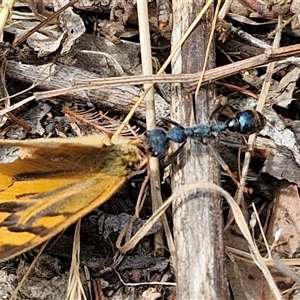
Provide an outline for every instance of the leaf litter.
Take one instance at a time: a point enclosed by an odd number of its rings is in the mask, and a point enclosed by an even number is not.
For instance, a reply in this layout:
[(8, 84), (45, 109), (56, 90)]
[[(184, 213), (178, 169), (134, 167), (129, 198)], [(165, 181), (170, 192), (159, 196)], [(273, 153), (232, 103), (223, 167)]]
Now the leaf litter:
[[(299, 214), (298, 210), (299, 166), (299, 149), (297, 135), (299, 113), (298, 94), (299, 63), (297, 56), (290, 55), (280, 61), (272, 71), (270, 85), (265, 96), (265, 106), (263, 112), (269, 122), (256, 141), (250, 180), (246, 187), (253, 191), (246, 195), (244, 217), (247, 222), (257, 245), (267, 265), (272, 265), (271, 273), (278, 288), (288, 298), (297, 293), (296, 279), (287, 270), (297, 271), (299, 247)], [(23, 46), (19, 48), (18, 56), (9, 59), (7, 73), (13, 84), (7, 81), (9, 95), (17, 94), (37, 81), (37, 89), (34, 85), (23, 95), (18, 95), (14, 102), (41, 91), (50, 91), (71, 86), (74, 79), (85, 79), (105, 77), (140, 75), (139, 52), (132, 29), (137, 33), (136, 4), (123, 1), (121, 6), (112, 2), (106, 6), (100, 0), (100, 7), (89, 6), (86, 13), (78, 2), (74, 6), (80, 9), (79, 14), (60, 14), (57, 27), (46, 27), (27, 38), (26, 42), (30, 50)], [(17, 118), (26, 123), (33, 129), (29, 132), (9, 119), (2, 127), (2, 136), (24, 138), (46, 136), (72, 136), (75, 130), (70, 121), (61, 111), (64, 104), (80, 106), (80, 110), (99, 109), (107, 111), (111, 118), (123, 119), (143, 91), (137, 86), (129, 88), (126, 84), (105, 88), (100, 91), (81, 91), (74, 95), (69, 92), (66, 96), (62, 93), (45, 100), (42, 105), (31, 102), (13, 111)], [(245, 1), (238, 8), (238, 1), (234, 2), (225, 19), (249, 34), (244, 35), (232, 30), (223, 44), (217, 44), (229, 62), (259, 55), (271, 45), (267, 35), (275, 28), (278, 14), (283, 14), (283, 23), (286, 27), (280, 35), (287, 45), (292, 45), (290, 35), (299, 36), (297, 18), (290, 21), (290, 11), (297, 15), (297, 2), (293, 1), (292, 8), (278, 7), (278, 3), (268, 5), (252, 1)], [(262, 275), (254, 263), (253, 254), (248, 252), (248, 244), (234, 223), (225, 233), (228, 278), (234, 299), (244, 299), (248, 297), (255, 299), (265, 299), (272, 296)], [(163, 278), (174, 279), (172, 267), (157, 270), (151, 275), (150, 261), (138, 266), (132, 264), (131, 268), (122, 269), (123, 287), (115, 283), (117, 276), (103, 290), (104, 294), (112, 299), (119, 293), (130, 295), (130, 290), (124, 282), (134, 282), (141, 283), (136, 292), (136, 299), (170, 298), (175, 293), (174, 288), (155, 285), (155, 290), (143, 288), (142, 282), (148, 280), (153, 282)], [(66, 286), (68, 264), (71, 258), (71, 252), (58, 254), (50, 258), (44, 253), (40, 259), (52, 259), (54, 265), (62, 254), (61, 268), (54, 268), (58, 274), (38, 274), (38, 265), (30, 276), (32, 283), (27, 282), (20, 291), (23, 297), (29, 299), (62, 299), (64, 291), (57, 286)], [(98, 234), (97, 223), (93, 222), (82, 234), (82, 245), (95, 246), (90, 250), (91, 262), (98, 245), (107, 256), (98, 258), (102, 265), (95, 265), (85, 262), (90, 268), (89, 272), (92, 278), (116, 262), (114, 245), (117, 237), (108, 235), (105, 239)], [(169, 52), (171, 26), (169, 16), (157, 20), (157, 15), (152, 13), (155, 4), (150, 1), (149, 6), (154, 54), (162, 63)], [(261, 67), (254, 70), (242, 71), (242, 78), (234, 74), (227, 81), (259, 95), (266, 78), (265, 68)], [(8, 33), (15, 38), (14, 43), (28, 31), (38, 25), (31, 19), (27, 21), (15, 5), (10, 21), (6, 22), (4, 42), (10, 41)], [(237, 90), (226, 88), (221, 80), (218, 91), (226, 94), (232, 111), (251, 106), (253, 99), (243, 98)], [(116, 204), (110, 203), (108, 210), (123, 212), (128, 210), (132, 215), (135, 192), (120, 191)], [(155, 97), (158, 118), (169, 116), (169, 105), (162, 92), (157, 90)], [(84, 32), (83, 21), (87, 23), (86, 30), (94, 30), (87, 16), (98, 10), (102, 13), (97, 29), (102, 38)], [(25, 262), (32, 262), (32, 256), (19, 258), (19, 266), (10, 268), (6, 276), (8, 283), (13, 275), (17, 279), (25, 269)], [(144, 126), (146, 112), (143, 106), (138, 108), (133, 120), (133, 126)], [(94, 131), (82, 122), (75, 121), (79, 127), (75, 133)], [(142, 242), (143, 253), (152, 253), (151, 240), (146, 240)], [(52, 82), (58, 72), (67, 79), (67, 86), (61, 86), (59, 80)], [(28, 52), (38, 63), (39, 70), (27, 64)], [(53, 66), (58, 56), (67, 55), (63, 59), (67, 65), (61, 67)], [(86, 295), (94, 294), (99, 287), (97, 283), (87, 289)], [(258, 215), (252, 216), (254, 209), (246, 206), (252, 202), (257, 206)], [(146, 207), (142, 214), (148, 218), (150, 209)], [(41, 56), (49, 66), (47, 70), (40, 60)], [(97, 68), (93, 63), (87, 67), (89, 60), (97, 60)], [(83, 286), (88, 286), (86, 279), (82, 272)], [(98, 49), (103, 44), (109, 45), (109, 49)], [(60, 7), (66, 4), (55, 2), (50, 8), (56, 5)], [(11, 295), (11, 286), (7, 285), (7, 295)], [(97, 213), (86, 218), (97, 219)], [(276, 261), (277, 257), (281, 260), (286, 268)], [(84, 41), (79, 48), (78, 38)], [(263, 224), (260, 231), (258, 225), (258, 220)], [(160, 20), (167, 20), (164, 27)], [(255, 30), (247, 25), (258, 26)], [(125, 36), (133, 41), (122, 40)], [(36, 294), (36, 286), (41, 294)], [(140, 181), (133, 185), (140, 186)], [(139, 260), (132, 258), (134, 263)]]

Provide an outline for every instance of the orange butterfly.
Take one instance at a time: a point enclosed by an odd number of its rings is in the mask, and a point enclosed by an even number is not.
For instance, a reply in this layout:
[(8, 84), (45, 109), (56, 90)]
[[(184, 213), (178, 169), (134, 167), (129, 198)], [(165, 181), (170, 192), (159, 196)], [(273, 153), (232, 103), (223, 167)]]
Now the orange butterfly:
[(135, 165), (140, 160), (137, 147), (129, 144), (127, 139), (121, 138), (116, 145), (104, 134), (84, 137), (63, 139), (56, 138), (52, 139), (41, 139), (20, 141), (16, 140), (0, 140), (0, 146), (10, 146), (10, 153), (0, 165), (0, 262), (9, 259), (37, 246), (57, 234), (76, 221), (106, 201), (120, 188)]

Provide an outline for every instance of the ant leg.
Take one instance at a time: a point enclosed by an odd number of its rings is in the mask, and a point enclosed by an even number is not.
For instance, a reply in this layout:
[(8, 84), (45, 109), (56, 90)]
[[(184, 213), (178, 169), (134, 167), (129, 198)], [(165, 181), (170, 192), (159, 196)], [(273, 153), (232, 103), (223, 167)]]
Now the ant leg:
[(171, 125), (182, 127), (180, 124), (170, 119), (162, 117), (160, 120), (167, 124), (173, 124)]
[(160, 160), (160, 163), (161, 171), (165, 169), (168, 165), (172, 164), (175, 159), (177, 156), (182, 150), (186, 142), (183, 142), (176, 151), (169, 156), (166, 156), (164, 159)]
[(211, 150), (213, 154), (225, 172), (227, 172), (230, 177), (237, 186), (240, 187), (240, 183), (239, 182), (235, 177), (228, 166), (222, 158), (218, 152), (211, 143), (208, 143), (207, 145)]

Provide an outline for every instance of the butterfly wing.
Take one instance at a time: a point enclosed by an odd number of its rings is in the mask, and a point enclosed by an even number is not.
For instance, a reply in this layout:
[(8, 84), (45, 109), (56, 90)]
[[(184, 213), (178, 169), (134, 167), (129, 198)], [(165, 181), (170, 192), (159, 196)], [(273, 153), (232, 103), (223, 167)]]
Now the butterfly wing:
[(109, 199), (123, 184), (134, 163), (138, 160), (137, 148), (127, 144), (96, 147), (90, 146), (69, 146), (58, 144), (58, 147), (51, 148), (46, 145), (35, 147), (28, 147), (19, 144), (16, 148), (20, 151), (14, 161), (0, 165), (0, 261), (6, 260), (33, 248), (52, 237)]

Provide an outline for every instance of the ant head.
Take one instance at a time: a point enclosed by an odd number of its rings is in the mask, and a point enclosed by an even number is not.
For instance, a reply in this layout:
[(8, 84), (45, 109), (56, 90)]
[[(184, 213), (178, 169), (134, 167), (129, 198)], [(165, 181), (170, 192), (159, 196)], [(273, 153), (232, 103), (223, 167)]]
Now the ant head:
[(233, 118), (229, 118), (231, 119), (227, 119), (225, 122), (227, 129), (232, 132), (239, 132), (240, 130), (240, 124), (238, 120), (239, 119)]
[(242, 134), (247, 134), (247, 135), (261, 131), (264, 127), (266, 123), (266, 120), (264, 116), (260, 113), (256, 111), (249, 110), (245, 110), (245, 111), (238, 112), (235, 118), (229, 119), (226, 121), (226, 125), (228, 130), (234, 132), (238, 132)]
[(169, 147), (169, 140), (165, 131), (161, 128), (157, 128), (153, 130), (146, 131), (145, 135), (146, 137), (146, 148), (151, 152), (153, 156), (157, 156), (166, 153)]

